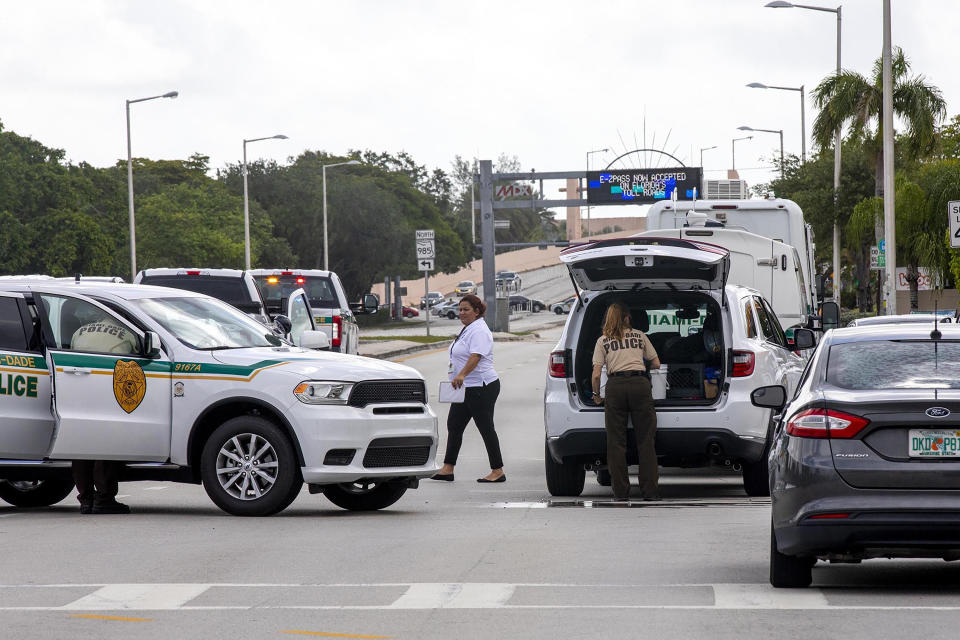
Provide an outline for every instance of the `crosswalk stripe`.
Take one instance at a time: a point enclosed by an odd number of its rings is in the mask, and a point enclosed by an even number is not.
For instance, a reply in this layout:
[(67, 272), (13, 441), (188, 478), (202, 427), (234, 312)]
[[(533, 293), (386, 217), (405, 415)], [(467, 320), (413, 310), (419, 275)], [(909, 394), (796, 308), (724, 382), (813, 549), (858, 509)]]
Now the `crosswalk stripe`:
[(210, 585), (202, 584), (113, 584), (104, 586), (96, 591), (63, 606), (64, 610), (152, 610), (177, 609), (206, 591)]

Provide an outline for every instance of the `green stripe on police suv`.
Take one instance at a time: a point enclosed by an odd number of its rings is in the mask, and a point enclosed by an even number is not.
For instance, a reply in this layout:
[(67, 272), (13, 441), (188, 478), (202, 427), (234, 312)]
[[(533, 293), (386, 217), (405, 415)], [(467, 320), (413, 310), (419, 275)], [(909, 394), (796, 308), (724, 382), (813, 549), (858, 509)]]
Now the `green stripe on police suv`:
[(22, 355), (6, 354), (0, 354), (0, 366), (16, 367), (21, 368), (46, 370), (47, 366), (44, 358), (40, 357)]
[(113, 370), (117, 360), (134, 360), (146, 372), (171, 372), (179, 374), (186, 373), (241, 376), (248, 377), (259, 369), (286, 362), (282, 360), (264, 360), (248, 366), (187, 362), (179, 362), (175, 363), (145, 359), (127, 358), (120, 356), (99, 356), (69, 353), (56, 353), (54, 357), (56, 366), (68, 366), (107, 369)]

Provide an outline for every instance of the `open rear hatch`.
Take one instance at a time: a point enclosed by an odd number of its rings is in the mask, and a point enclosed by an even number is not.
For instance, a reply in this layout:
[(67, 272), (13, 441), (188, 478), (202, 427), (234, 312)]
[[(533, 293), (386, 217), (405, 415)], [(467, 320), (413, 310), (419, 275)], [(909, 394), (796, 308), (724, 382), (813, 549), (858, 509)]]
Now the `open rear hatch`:
[(651, 237), (604, 240), (575, 246), (563, 251), (559, 259), (566, 264), (577, 286), (582, 290), (594, 291), (613, 290), (633, 291), (646, 290), (696, 290), (721, 289), (725, 286), (730, 264), (729, 252), (724, 248), (709, 244), (680, 239)]

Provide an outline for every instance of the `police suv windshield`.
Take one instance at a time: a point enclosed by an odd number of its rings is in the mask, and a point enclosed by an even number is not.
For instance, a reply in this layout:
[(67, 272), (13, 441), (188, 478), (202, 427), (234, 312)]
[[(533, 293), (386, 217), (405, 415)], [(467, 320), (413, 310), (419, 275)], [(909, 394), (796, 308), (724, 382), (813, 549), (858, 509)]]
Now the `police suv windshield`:
[(135, 300), (134, 304), (187, 346), (199, 350), (211, 350), (252, 347), (279, 346), (281, 340), (268, 332), (265, 327), (237, 309), (218, 300), (202, 297), (165, 297), (161, 298)]

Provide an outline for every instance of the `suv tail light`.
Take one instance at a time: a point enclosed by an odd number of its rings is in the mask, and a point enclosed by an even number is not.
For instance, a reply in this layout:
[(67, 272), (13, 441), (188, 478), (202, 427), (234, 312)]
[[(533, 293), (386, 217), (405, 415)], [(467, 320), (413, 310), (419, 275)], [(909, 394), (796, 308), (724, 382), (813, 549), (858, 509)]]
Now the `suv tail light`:
[(733, 377), (745, 377), (753, 374), (755, 366), (755, 354), (751, 351), (744, 351), (734, 350), (732, 359), (733, 365)]
[(803, 410), (791, 417), (787, 424), (787, 433), (799, 437), (849, 439), (854, 437), (869, 424), (869, 420), (861, 417), (834, 410), (816, 408)]
[(568, 356), (566, 351), (555, 351), (550, 354), (548, 368), (550, 376), (556, 378), (565, 378), (569, 377), (567, 364), (568, 362)]
[(332, 318), (332, 333), (331, 346), (341, 346), (342, 319), (342, 316), (338, 315), (334, 315)]

